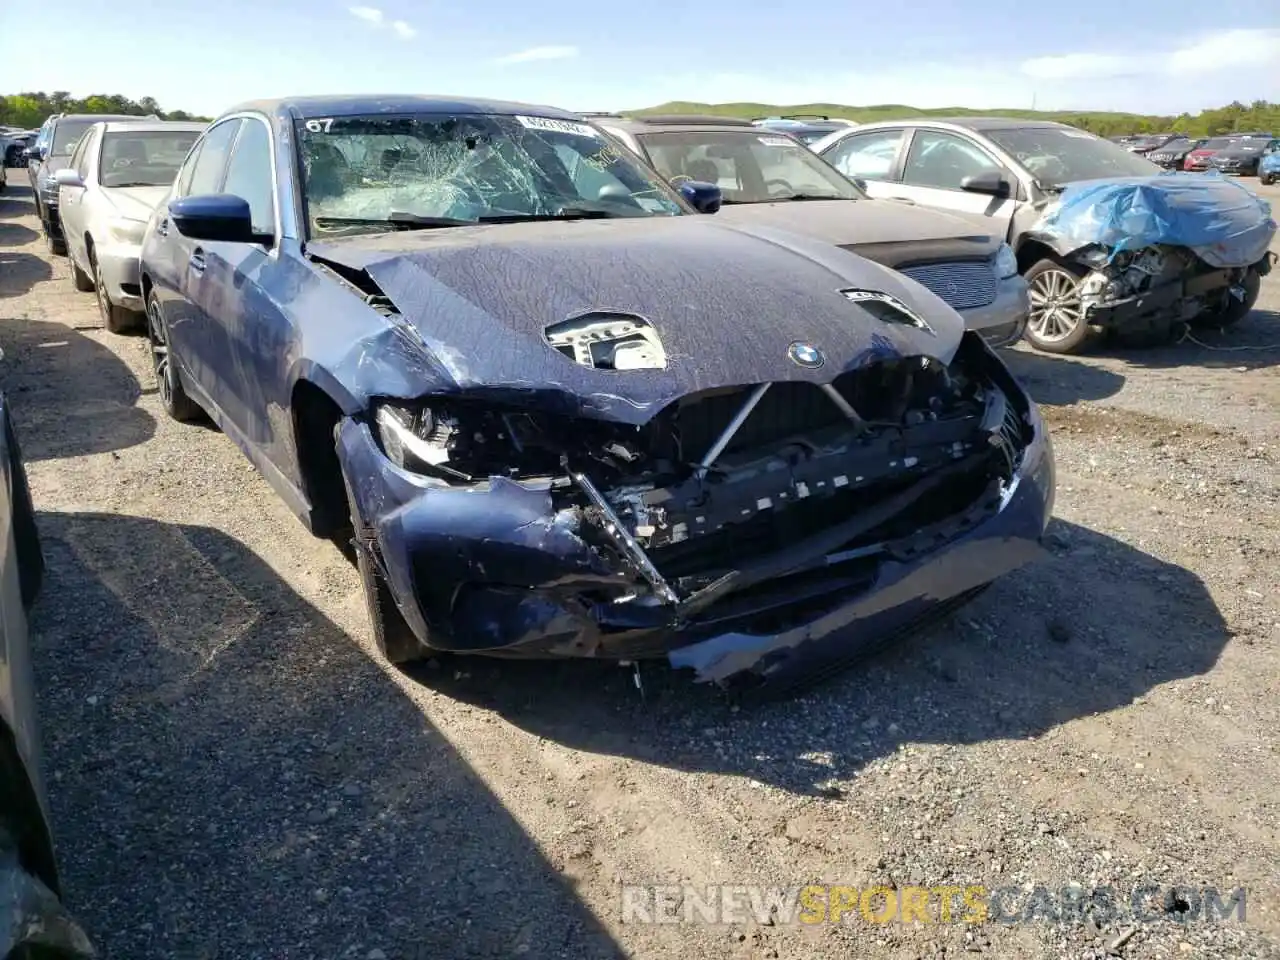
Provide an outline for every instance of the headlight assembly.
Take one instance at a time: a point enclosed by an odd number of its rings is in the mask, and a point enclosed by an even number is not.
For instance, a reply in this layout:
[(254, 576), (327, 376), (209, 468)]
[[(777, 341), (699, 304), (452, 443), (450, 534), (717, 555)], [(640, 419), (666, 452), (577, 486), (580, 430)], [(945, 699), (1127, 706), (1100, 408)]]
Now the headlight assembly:
[(998, 279), (1005, 279), (1013, 276), (1019, 273), (1017, 259), (1011, 247), (1006, 243), (1002, 243), (993, 258), (993, 265)]
[(143, 238), (146, 222), (121, 218), (117, 218), (108, 224), (108, 233), (113, 240), (119, 243), (134, 245), (141, 245)]
[(457, 435), (457, 423), (449, 419), (439, 418), (427, 407), (408, 407), (387, 403), (378, 407), (375, 417), (377, 432), (385, 453), (394, 464), (405, 469), (415, 469), (420, 466), (438, 467), (450, 460), (450, 448)]

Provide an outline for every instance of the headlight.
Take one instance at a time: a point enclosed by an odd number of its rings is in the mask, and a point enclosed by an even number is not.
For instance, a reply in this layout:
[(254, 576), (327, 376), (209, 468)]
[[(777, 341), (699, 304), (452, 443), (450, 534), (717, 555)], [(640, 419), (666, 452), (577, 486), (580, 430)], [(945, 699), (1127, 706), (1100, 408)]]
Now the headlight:
[(414, 469), (420, 466), (438, 467), (450, 459), (450, 447), (456, 435), (456, 422), (437, 417), (426, 407), (412, 408), (386, 404), (378, 407), (375, 418), (378, 435), (384, 451), (389, 459), (401, 468)]
[(1017, 259), (1012, 249), (1007, 243), (1003, 243), (995, 254), (993, 264), (998, 279), (1005, 279), (1013, 276), (1019, 273)]
[(141, 244), (146, 225), (145, 221), (140, 221), (122, 218), (112, 220), (108, 227), (108, 232), (111, 238), (117, 242), (126, 244), (137, 245)]

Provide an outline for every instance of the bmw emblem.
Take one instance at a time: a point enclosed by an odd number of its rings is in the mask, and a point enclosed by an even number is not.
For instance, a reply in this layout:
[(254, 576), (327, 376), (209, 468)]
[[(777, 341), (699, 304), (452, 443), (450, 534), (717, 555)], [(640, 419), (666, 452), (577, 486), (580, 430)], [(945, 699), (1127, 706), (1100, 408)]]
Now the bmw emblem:
[(801, 341), (797, 341), (790, 344), (788, 348), (788, 357), (799, 366), (810, 369), (820, 368), (825, 363), (825, 356), (815, 345)]

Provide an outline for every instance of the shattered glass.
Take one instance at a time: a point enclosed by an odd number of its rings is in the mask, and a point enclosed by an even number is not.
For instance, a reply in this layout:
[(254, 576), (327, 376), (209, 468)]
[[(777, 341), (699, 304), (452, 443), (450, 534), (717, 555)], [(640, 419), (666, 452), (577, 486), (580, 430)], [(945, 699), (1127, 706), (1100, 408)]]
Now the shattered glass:
[(310, 232), (313, 237), (377, 229), (381, 222), (392, 228), (427, 218), (474, 222), (490, 218), (550, 217), (575, 214), (603, 216), (673, 216), (685, 213), (670, 188), (588, 125), (544, 117), (424, 114), (392, 117), (379, 115), (299, 120), (298, 130)]

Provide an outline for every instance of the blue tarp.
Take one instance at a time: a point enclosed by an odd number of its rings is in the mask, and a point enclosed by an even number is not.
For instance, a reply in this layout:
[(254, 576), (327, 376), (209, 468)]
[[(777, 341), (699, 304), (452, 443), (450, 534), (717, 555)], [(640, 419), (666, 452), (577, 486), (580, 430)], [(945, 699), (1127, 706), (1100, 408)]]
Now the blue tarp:
[(1278, 228), (1268, 204), (1241, 185), (1216, 173), (1176, 174), (1085, 181), (1069, 185), (1034, 229), (1055, 236), (1071, 251), (1096, 243), (1110, 249), (1112, 257), (1121, 252), (1161, 244), (1190, 248), (1210, 265), (1220, 268), (1247, 266), (1263, 258)]

